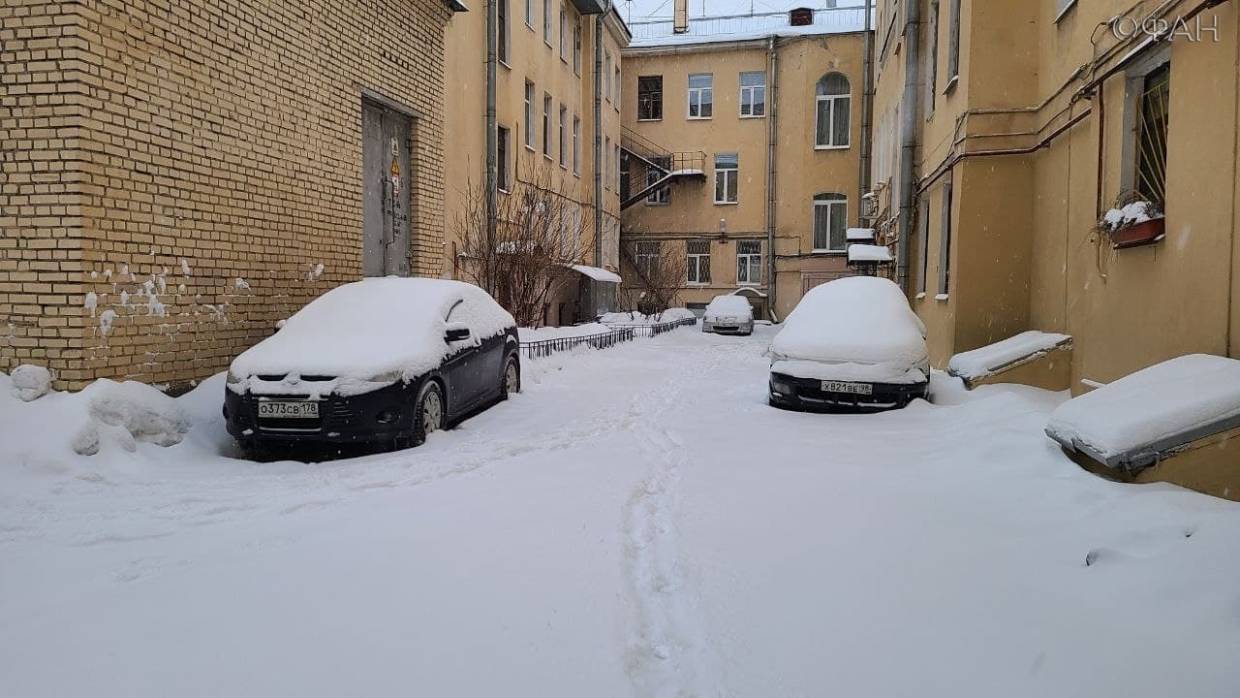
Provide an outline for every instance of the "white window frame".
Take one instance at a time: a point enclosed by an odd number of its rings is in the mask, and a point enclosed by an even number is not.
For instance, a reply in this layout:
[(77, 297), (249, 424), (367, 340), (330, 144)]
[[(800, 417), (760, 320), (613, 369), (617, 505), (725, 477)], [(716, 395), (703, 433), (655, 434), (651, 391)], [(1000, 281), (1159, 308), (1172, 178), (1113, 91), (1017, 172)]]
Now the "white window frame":
[(573, 23), (573, 67), (575, 75), (580, 77), (581, 73), (582, 55), (582, 35), (581, 18), (577, 17)]
[(603, 156), (604, 156), (603, 170), (604, 176), (602, 177), (605, 189), (610, 190), (610, 177), (606, 176), (606, 173), (611, 169), (611, 145), (610, 138), (608, 135), (604, 140)]
[(918, 281), (918, 297), (924, 297), (928, 287), (928, 275), (929, 265), (928, 261), (930, 226), (930, 201), (928, 196), (924, 195), (920, 198), (919, 207), (920, 224), (919, 245), (920, 275)]
[(543, 24), (544, 42), (549, 48), (552, 47), (552, 36), (553, 32), (552, 19), (552, 4), (551, 0), (543, 0)]
[(662, 245), (660, 241), (636, 241), (634, 247), (634, 263), (639, 273), (649, 276), (654, 269), (659, 264), (662, 253)]
[(953, 183), (949, 178), (942, 187), (940, 244), (939, 249), (938, 282), (938, 294), (936, 298), (945, 299), (949, 296), (951, 279), (951, 265), (950, 261), (952, 236), (953, 216)]
[[(762, 242), (755, 240), (741, 240), (737, 243), (737, 284), (741, 286), (757, 286), (762, 284)], [(751, 245), (756, 246), (757, 252), (742, 252), (742, 245), (747, 246)], [(755, 267), (757, 271), (757, 279), (752, 278), (752, 271)]]
[[(848, 201), (846, 195), (830, 192), (823, 192), (815, 195), (811, 212), (811, 233), (813, 237), (811, 241), (813, 253), (846, 253), (847, 249), (846, 233), (848, 221)], [(842, 209), (839, 214), (844, 219), (841, 228), (845, 233), (838, 248), (831, 247), (831, 222), (834, 208)], [(817, 211), (819, 207), (827, 207), (826, 219), (827, 223), (827, 228), (825, 232), (827, 247), (818, 247), (817, 225), (818, 217)], [(819, 199), (820, 196), (837, 198)]]
[(564, 169), (568, 168), (567, 140), (568, 136), (567, 131), (567, 107), (561, 102), (559, 113), (559, 165)]
[[(715, 158), (715, 172), (714, 205), (737, 205), (739, 201), (739, 153), (716, 153)], [(718, 160), (721, 156), (725, 157), (730, 156), (736, 159), (736, 164), (732, 166), (721, 166)], [(734, 199), (728, 199), (729, 184), (731, 184)], [(723, 186), (724, 198), (720, 199), (719, 195), (721, 182)]]
[(619, 60), (614, 65), (613, 102), (614, 107), (618, 113), (619, 112), (621, 103), (621, 87), (622, 73)]
[[(740, 73), (739, 80), (740, 84), (739, 105), (739, 118), (766, 118), (766, 73), (762, 71), (746, 71)], [(761, 85), (744, 85), (746, 75), (758, 75), (761, 79)], [(763, 112), (755, 114), (753, 107), (760, 104)], [(750, 113), (746, 113), (746, 96), (748, 92)]]
[[(688, 75), (687, 90), (687, 107), (686, 118), (690, 120), (709, 120), (713, 118), (713, 73), (696, 73)], [(694, 77), (704, 77), (709, 78), (709, 85), (702, 87), (692, 87)], [(702, 108), (705, 103), (710, 105), (710, 114), (702, 115)], [(699, 115), (693, 115), (695, 105)], [(709, 101), (703, 99), (703, 96), (709, 96)]]
[(560, 59), (567, 64), (568, 58), (568, 34), (567, 30), (568, 10), (562, 5), (560, 9), (559, 36), (559, 51)]
[[(686, 242), (686, 284), (694, 286), (705, 286), (712, 283), (710, 262), (711, 254), (711, 242), (707, 240), (691, 240)], [(703, 279), (703, 269), (706, 272)], [(701, 251), (704, 246), (705, 252)], [(695, 252), (694, 249), (700, 250)]]
[(551, 152), (552, 143), (551, 124), (551, 111), (553, 104), (552, 96), (548, 92), (544, 92), (542, 119), (543, 155), (549, 160), (553, 159)]
[(531, 80), (525, 80), (525, 98), (524, 102), (525, 110), (525, 124), (524, 143), (526, 148), (536, 152), (537, 143), (536, 125), (536, 119), (533, 100), (536, 93), (536, 86)]
[(580, 177), (580, 151), (581, 129), (581, 121), (578, 115), (574, 113), (573, 120), (572, 145), (572, 168), (575, 176)]
[(961, 0), (948, 0), (950, 12), (949, 20), (948, 81), (944, 87), (944, 94), (952, 92), (959, 80), (960, 66), (961, 10)]
[[(851, 127), (853, 115), (851, 107), (851, 95), (852, 83), (848, 80), (850, 93), (844, 94), (815, 95), (814, 121), (815, 125), (815, 150), (843, 150), (851, 147)], [(840, 102), (848, 103), (849, 119), (844, 134), (845, 142), (839, 143), (839, 134), (835, 130), (835, 114)], [(828, 117), (825, 121), (831, 131), (829, 142), (823, 145), (819, 127), (823, 120), (819, 116), (820, 110), (824, 108), (824, 104), (828, 110)], [(840, 75), (847, 81), (847, 76)], [(826, 80), (825, 74), (821, 80)]]
[(534, 30), (533, 20), (534, 10), (534, 0), (525, 0), (525, 24), (531, 31)]
[[(663, 117), (664, 100), (663, 79), (663, 75), (638, 76), (638, 121), (651, 122), (662, 121)], [(652, 89), (643, 93), (641, 88), (642, 80), (658, 78), (658, 117), (642, 117), (643, 95), (651, 95), (655, 93)], [(654, 113), (654, 100), (651, 99), (647, 101), (650, 105), (649, 113)]]

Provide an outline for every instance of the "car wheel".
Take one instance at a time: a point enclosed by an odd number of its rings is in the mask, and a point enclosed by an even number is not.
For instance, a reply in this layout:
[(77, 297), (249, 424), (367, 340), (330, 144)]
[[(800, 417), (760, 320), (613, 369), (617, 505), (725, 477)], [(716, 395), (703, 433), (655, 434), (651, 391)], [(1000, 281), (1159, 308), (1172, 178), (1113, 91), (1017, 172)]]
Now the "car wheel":
[(438, 383), (428, 379), (419, 392), (415, 405), (413, 437), (413, 446), (420, 445), (425, 441), (427, 434), (443, 428), (445, 417), (445, 403), (442, 391)]
[(500, 400), (507, 400), (511, 393), (519, 393), (521, 388), (520, 380), (520, 369), (519, 364), (515, 356), (511, 356), (506, 360), (504, 372), (501, 379), (500, 396)]

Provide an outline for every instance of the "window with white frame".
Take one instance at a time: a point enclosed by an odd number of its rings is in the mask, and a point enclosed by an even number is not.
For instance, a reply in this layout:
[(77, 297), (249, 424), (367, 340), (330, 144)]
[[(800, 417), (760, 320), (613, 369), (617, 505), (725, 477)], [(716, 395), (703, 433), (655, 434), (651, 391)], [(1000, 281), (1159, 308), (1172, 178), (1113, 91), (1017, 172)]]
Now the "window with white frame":
[(653, 76), (639, 76), (638, 85), (638, 121), (654, 121), (663, 119), (663, 79), (661, 75)]
[(567, 169), (568, 161), (568, 151), (567, 140), (568, 136), (567, 109), (562, 103), (559, 112), (559, 163), (561, 167)]
[(759, 117), (765, 115), (766, 76), (765, 72), (741, 72), (740, 77), (740, 117)]
[(762, 273), (761, 241), (737, 241), (737, 283), (743, 285), (756, 285), (761, 283)]
[(552, 46), (552, 36), (553, 32), (552, 25), (552, 4), (551, 0), (543, 0), (543, 25), (544, 41), (548, 46)]
[(961, 21), (961, 0), (948, 0), (950, 9), (949, 24), (948, 80), (946, 87), (949, 91), (955, 84), (959, 76)]
[(534, 13), (534, 0), (525, 0), (525, 24), (531, 29), (533, 29)]
[(497, 166), (497, 185), (500, 190), (508, 191), (510, 186), (510, 179), (508, 163), (509, 139), (509, 129), (502, 126), (497, 126), (497, 150), (496, 154)]
[(559, 23), (559, 52), (561, 60), (567, 62), (569, 49), (568, 14), (567, 10), (563, 6), (560, 8)]
[(621, 150), (618, 143), (613, 146), (614, 149), (613, 158), (614, 156), (612, 172), (614, 179), (614, 188), (619, 190), (621, 162)]
[(816, 86), (816, 134), (815, 147), (819, 149), (842, 148), (848, 147), (850, 142), (851, 106), (850, 83), (844, 75), (834, 72), (821, 77)]
[[(661, 156), (653, 158), (652, 162), (663, 170), (652, 167), (646, 167), (646, 186), (650, 187), (664, 177), (664, 170), (671, 168), (671, 156)], [(670, 203), (670, 186), (665, 185), (648, 193), (646, 200), (646, 205), (665, 205)]]
[(928, 196), (923, 195), (920, 199), (919, 206), (920, 227), (918, 245), (919, 249), (920, 273), (918, 280), (918, 293), (924, 295), (927, 289), (928, 262), (930, 224), (930, 204)]
[(739, 172), (738, 153), (721, 153), (715, 155), (715, 204), (733, 204), (738, 202), (738, 178)]
[(1168, 154), (1170, 89), (1171, 63), (1164, 63), (1158, 67), (1144, 75), (1139, 82), (1140, 89), (1135, 110), (1136, 120), (1135, 176), (1134, 187), (1142, 199), (1155, 205), (1159, 210), (1164, 210), (1166, 205), (1166, 177)]
[(580, 176), (580, 151), (581, 129), (581, 121), (579, 117), (574, 115), (573, 120), (572, 143), (572, 167), (574, 175)]
[(602, 178), (605, 188), (610, 189), (610, 177), (608, 174), (611, 168), (611, 148), (610, 137), (605, 137), (603, 151), (604, 162), (600, 164), (603, 166), (602, 174)]
[(713, 111), (713, 74), (690, 74), (688, 78), (688, 119), (708, 119), (712, 117)]
[(581, 18), (576, 18), (573, 23), (573, 64), (574, 72), (577, 76), (581, 76), (582, 50), (582, 37)]
[(542, 152), (548, 159), (552, 158), (551, 152), (552, 144), (551, 122), (552, 98), (549, 93), (544, 93), (542, 120)]
[(942, 194), (942, 201), (939, 261), (939, 297), (945, 297), (950, 293), (951, 271), (950, 258), (953, 219), (952, 215), (953, 197), (952, 181), (944, 182)]
[(640, 241), (635, 243), (634, 260), (635, 265), (640, 274), (649, 279), (659, 267), (661, 255), (661, 241)]
[(497, 0), (497, 57), (499, 61), (506, 63), (509, 51), (508, 22), (508, 0)]
[(691, 284), (707, 284), (711, 283), (710, 264), (710, 241), (687, 241), (686, 245), (687, 255), (687, 282)]
[(614, 70), (613, 95), (613, 104), (616, 110), (619, 111), (621, 102), (620, 103), (621, 93), (621, 74), (620, 61), (617, 61)]
[(813, 205), (813, 248), (815, 252), (844, 252), (846, 248), (847, 208), (847, 199), (844, 195), (832, 193), (822, 193), (814, 196)]
[(525, 145), (532, 150), (536, 148), (536, 133), (534, 105), (535, 86), (533, 82), (526, 80), (525, 85), (524, 114), (525, 121), (524, 128), (524, 137)]
[(603, 70), (603, 75), (604, 85), (603, 94), (606, 100), (611, 101), (612, 79), (612, 72), (611, 55), (609, 52), (605, 54)]
[(927, 34), (928, 44), (926, 55), (928, 66), (926, 70), (926, 96), (925, 107), (928, 121), (934, 112), (937, 93), (938, 49), (939, 45), (938, 37), (939, 27), (940, 4), (938, 0), (932, 0), (929, 9), (930, 15)]

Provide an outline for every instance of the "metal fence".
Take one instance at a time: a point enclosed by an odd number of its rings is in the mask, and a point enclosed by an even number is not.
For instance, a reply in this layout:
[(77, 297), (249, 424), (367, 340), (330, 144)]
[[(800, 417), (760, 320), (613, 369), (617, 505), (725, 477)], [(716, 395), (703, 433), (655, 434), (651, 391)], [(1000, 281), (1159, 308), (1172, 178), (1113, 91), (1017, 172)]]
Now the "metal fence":
[(630, 341), (637, 337), (655, 337), (683, 326), (696, 325), (696, 318), (685, 318), (679, 320), (662, 323), (642, 325), (615, 325), (610, 331), (581, 336), (572, 336), (520, 343), (520, 350), (524, 358), (532, 359), (545, 357), (558, 352), (571, 350), (579, 346), (589, 346), (596, 349), (609, 348), (623, 342)]

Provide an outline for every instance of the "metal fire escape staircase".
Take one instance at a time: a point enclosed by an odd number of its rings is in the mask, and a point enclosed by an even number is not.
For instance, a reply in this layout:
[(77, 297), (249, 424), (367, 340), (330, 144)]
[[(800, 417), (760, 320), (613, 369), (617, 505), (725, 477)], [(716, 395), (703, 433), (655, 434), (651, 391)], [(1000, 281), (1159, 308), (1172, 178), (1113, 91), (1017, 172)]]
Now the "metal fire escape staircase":
[[(689, 151), (673, 152), (654, 144), (627, 128), (622, 128), (621, 150), (628, 162), (628, 180), (632, 182), (635, 175), (644, 175), (638, 181), (648, 182), (645, 186), (635, 191), (631, 185), (622, 192), (621, 211), (645, 199), (649, 195), (686, 179), (705, 181), (705, 153), (700, 151)], [(658, 173), (657, 179), (650, 176), (651, 172)]]

